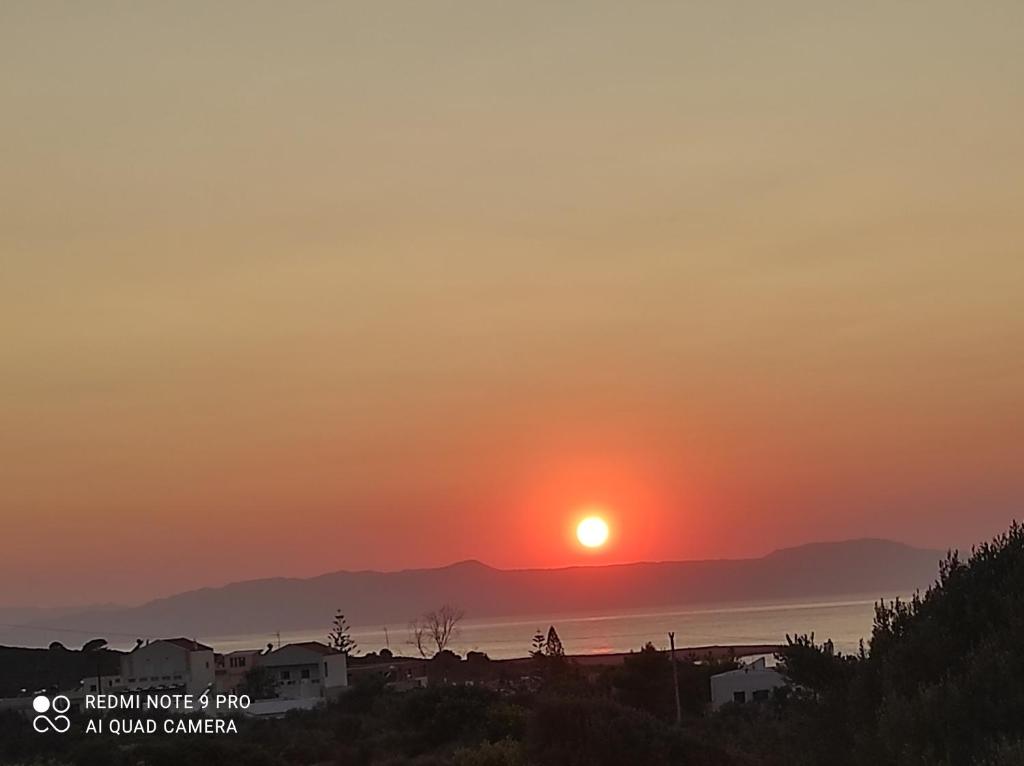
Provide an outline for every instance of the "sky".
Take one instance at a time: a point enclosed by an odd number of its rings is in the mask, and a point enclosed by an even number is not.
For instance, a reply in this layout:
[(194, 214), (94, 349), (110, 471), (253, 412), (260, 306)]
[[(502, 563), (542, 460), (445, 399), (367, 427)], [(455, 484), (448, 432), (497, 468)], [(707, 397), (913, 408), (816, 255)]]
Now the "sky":
[[(872, 536), (943, 548), (981, 541), (1024, 515), (1024, 131), (1024, 5), (1008, 0), (985, 3), (695, 2), (370, 2), (9, 2), (0, 14), (0, 606), (128, 602), (252, 577), (433, 566), (473, 557), (502, 568), (757, 555), (802, 542)], [(588, 507), (601, 506), (613, 533), (597, 554), (573, 544), (572, 525)]]

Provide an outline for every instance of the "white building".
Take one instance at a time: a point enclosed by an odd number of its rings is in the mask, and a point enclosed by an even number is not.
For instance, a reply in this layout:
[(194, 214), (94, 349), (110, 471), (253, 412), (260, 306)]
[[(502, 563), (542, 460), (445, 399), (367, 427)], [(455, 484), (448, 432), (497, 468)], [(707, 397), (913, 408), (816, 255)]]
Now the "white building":
[(93, 676), (84, 678), (76, 688), (60, 692), (68, 698), (71, 704), (71, 710), (77, 713), (85, 710), (85, 700), (87, 696), (98, 693), (117, 693), (124, 688), (121, 676), (109, 676), (105, 675), (99, 677)]
[(138, 646), (121, 658), (121, 677), (124, 689), (136, 691), (167, 689), (183, 689), (185, 693), (200, 694), (215, 683), (215, 659), (213, 649), (192, 639), (182, 638), (155, 640)]
[(80, 691), (83, 695), (88, 694), (113, 692), (123, 688), (123, 678), (119, 675), (116, 676), (104, 675), (99, 677), (95, 676), (90, 676), (82, 679), (76, 691)]
[(278, 697), (285, 699), (332, 698), (348, 685), (346, 656), (326, 645), (318, 642), (303, 642), (289, 644), (258, 658), (258, 664), (269, 669), (273, 673)]
[(738, 669), (714, 675), (710, 678), (712, 707), (716, 709), (722, 705), (731, 702), (744, 703), (750, 701), (762, 701), (771, 699), (773, 689), (787, 685), (785, 677), (773, 667), (768, 667), (766, 659), (762, 657)]
[(225, 693), (235, 692), (244, 682), (247, 674), (259, 663), (261, 651), (257, 650), (241, 650), (223, 654), (215, 654), (215, 663), (216, 687), (218, 692)]

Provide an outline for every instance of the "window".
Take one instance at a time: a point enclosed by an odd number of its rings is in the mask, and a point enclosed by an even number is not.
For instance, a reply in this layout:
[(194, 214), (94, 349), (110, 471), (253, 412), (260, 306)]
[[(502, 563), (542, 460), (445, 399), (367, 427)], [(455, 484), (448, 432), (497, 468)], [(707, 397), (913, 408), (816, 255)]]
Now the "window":
[(755, 690), (752, 695), (752, 699), (755, 701), (766, 701), (770, 699), (771, 692), (767, 688), (762, 690)]
[(91, 684), (89, 688), (89, 691), (91, 692), (95, 692), (98, 690), (97, 689), (95, 684)]
[(303, 669), (301, 672), (301, 678), (304, 679), (309, 679), (310, 677), (310, 671), (307, 669)]
[(324, 664), (324, 670), (323, 674), (325, 678), (329, 675), (329, 667), (326, 661)]
[(286, 681), (290, 680), (291, 676), (290, 675), (290, 671), (282, 671), (281, 674), (281, 679)]
[(733, 693), (733, 701), (738, 703), (742, 703), (746, 701), (746, 693), (743, 691), (738, 691)]

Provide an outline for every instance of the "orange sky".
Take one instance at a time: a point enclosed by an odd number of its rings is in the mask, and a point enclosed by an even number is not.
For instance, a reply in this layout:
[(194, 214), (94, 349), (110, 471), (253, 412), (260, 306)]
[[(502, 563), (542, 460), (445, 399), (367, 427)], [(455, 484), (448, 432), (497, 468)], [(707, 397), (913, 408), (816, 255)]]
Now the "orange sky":
[[(824, 3), (552, 4), (517, 2), (299, 4), (286, 10), (278, 3), (77, 4), (6, 2), (0, 12), (0, 499), (0, 605), (128, 601), (248, 577), (442, 564), (472, 556), (501, 567), (749, 555), (804, 541), (872, 535), (937, 546), (970, 543), (1005, 527), (1024, 501), (1024, 288), (1022, 7), (1019, 3), (890, 5)], [(596, 555), (571, 544), (575, 509), (590, 502), (610, 508), (612, 544)]]

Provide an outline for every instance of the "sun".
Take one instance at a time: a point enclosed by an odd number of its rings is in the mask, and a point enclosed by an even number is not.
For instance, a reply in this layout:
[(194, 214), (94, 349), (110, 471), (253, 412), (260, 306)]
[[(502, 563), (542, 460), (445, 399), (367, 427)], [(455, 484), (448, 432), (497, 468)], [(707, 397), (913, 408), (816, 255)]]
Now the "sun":
[(578, 541), (584, 546), (588, 548), (599, 548), (605, 544), (609, 535), (609, 529), (607, 523), (601, 518), (597, 516), (588, 516), (579, 522), (576, 531)]

